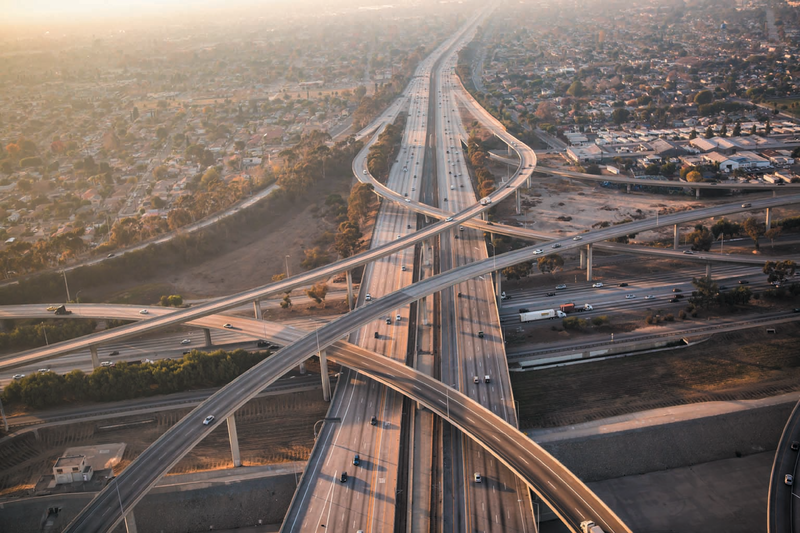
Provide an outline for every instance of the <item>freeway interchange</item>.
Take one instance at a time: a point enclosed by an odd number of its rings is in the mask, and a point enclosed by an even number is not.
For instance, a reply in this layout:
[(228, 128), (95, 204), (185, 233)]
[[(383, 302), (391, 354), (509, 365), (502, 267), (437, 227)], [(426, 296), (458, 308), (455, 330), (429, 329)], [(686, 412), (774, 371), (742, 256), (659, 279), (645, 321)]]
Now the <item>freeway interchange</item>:
[[(388, 387), (422, 404), (476, 442), (480, 448), (451, 431), (447, 440), (463, 463), (451, 479), (452, 486), (462, 485), (480, 470), (490, 483), (506, 487), (516, 482), (496, 462), (509, 469), (549, 505), (571, 530), (577, 531), (582, 520), (593, 519), (607, 532), (629, 531), (622, 521), (567, 469), (517, 430), (494, 291), (489, 277), (491, 273), (533, 258), (534, 248), (542, 247), (539, 257), (655, 227), (656, 220), (643, 220), (581, 234), (581, 242), (566, 237), (489, 258), (480, 233), (472, 229), (460, 230), (483, 211), (512, 194), (529, 179), (536, 162), (534, 152), (489, 120), (489, 128), (518, 153), (519, 167), (509, 181), (489, 197), (489, 204), (475, 203), (459, 142), (466, 136), (455, 109), (456, 82), (452, 73), (455, 50), (469, 39), (482, 14), (474, 16), (459, 33), (425, 61), (400, 102), (379, 119), (385, 125), (408, 104), (409, 118), (400, 160), (393, 166), (386, 194), (397, 203), (380, 211), (374, 249), (307, 273), (184, 310), (172, 311), (106, 332), (18, 354), (2, 363), (2, 368), (13, 368), (179, 324), (219, 328), (221, 312), (366, 265), (364, 290), (370, 291), (370, 302), (309, 334), (284, 329), (286, 347), (215, 393), (149, 447), (72, 522), (67, 531), (109, 531), (139, 499), (193, 447), (215, 427), (276, 379), (310, 356), (327, 349), (328, 356), (348, 367), (339, 384), (341, 401), (332, 410), (350, 410), (345, 398), (358, 399), (350, 419), (343, 413), (348, 432), (330, 423), (319, 439), (345, 449), (310, 465), (296, 498), (305, 511), (288, 514), (283, 530), (313, 529), (328, 521), (332, 508), (348, 507), (344, 529), (391, 530), (394, 524), (392, 505), (379, 485), (396, 486), (397, 481), (378, 476), (379, 468), (397, 476), (391, 460), (398, 457), (396, 431), (402, 417), (400, 396), (383, 388)], [(441, 381), (406, 366), (411, 305), (440, 292), (443, 344)], [(473, 483), (467, 483), (465, 500), (452, 502), (453, 529), (531, 530), (528, 502), (492, 527), (494, 513), (477, 513), (475, 509), (495, 506), (508, 507), (503, 499), (493, 500)], [(406, 207), (425, 212), (429, 208), (419, 200), (422, 167), (435, 164), (439, 201), (447, 200), (447, 211), (425, 213), (445, 220), (413, 230), (417, 223)], [(438, 236), (440, 271), (413, 283), (413, 246)], [(336, 481), (352, 456), (364, 447), (370, 450), (371, 476), (341, 487)], [(742, 211), (738, 203), (662, 216), (660, 224), (675, 224)], [(800, 202), (800, 194), (753, 201), (748, 209), (761, 209)], [(424, 159), (431, 120), (435, 126), (436, 160), (433, 164)], [(353, 162), (354, 174), (362, 179), (367, 148)], [(265, 323), (246, 319), (259, 338)], [(522, 486), (509, 492), (515, 501), (526, 492)], [(217, 417), (210, 426), (201, 423), (209, 412)], [(487, 375), (493, 378), (491, 385), (473, 381)], [(370, 428), (369, 417), (379, 418), (379, 428)], [(500, 232), (497, 226), (482, 226), (483, 230)], [(340, 341), (349, 334), (351, 343)]]

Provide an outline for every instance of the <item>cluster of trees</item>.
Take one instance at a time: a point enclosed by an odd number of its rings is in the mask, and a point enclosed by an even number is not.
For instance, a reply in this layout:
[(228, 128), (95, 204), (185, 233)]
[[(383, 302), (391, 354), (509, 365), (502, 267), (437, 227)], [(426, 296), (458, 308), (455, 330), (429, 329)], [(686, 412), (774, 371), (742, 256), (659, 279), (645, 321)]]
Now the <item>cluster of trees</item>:
[(375, 197), (373, 193), (373, 185), (365, 183), (357, 183), (351, 190), (347, 205), (347, 219), (339, 224), (334, 240), (334, 246), (338, 254), (343, 258), (350, 257), (359, 251), (362, 245), (362, 240), (363, 235), (360, 228), (369, 211), (370, 205)]
[(67, 231), (46, 239), (40, 239), (33, 243), (19, 240), (8, 246), (0, 252), (0, 267), (3, 277), (8, 277), (12, 271), (20, 274), (33, 272), (64, 264), (75, 258), (88, 247), (82, 237), (85, 232), (85, 227), (80, 227), (71, 231)]
[(565, 330), (579, 330), (588, 327), (590, 323), (595, 327), (599, 327), (610, 323), (610, 318), (606, 315), (601, 315), (592, 318), (591, 320), (575, 317), (567, 317), (562, 320), (562, 325)]
[(182, 296), (178, 295), (162, 295), (159, 300), (159, 304), (164, 307), (178, 307), (182, 305), (183, 301)]
[(692, 282), (695, 288), (689, 300), (690, 304), (695, 307), (707, 309), (711, 306), (723, 307), (721, 306), (731, 307), (745, 305), (749, 303), (753, 295), (749, 287), (743, 286), (739, 286), (731, 290), (720, 292), (718, 285), (709, 277), (703, 277), (699, 278), (694, 278)]
[(49, 343), (53, 343), (71, 339), (92, 333), (97, 325), (94, 320), (67, 320), (54, 323), (41, 323), (33, 325), (26, 325), (14, 327), (11, 331), (0, 333), (0, 349), (25, 349), (43, 346)]
[(486, 163), (488, 159), (488, 155), (481, 141), (476, 136), (472, 135), (468, 138), (467, 147), (467, 152), (468, 160), (472, 168), (478, 184), (477, 191), (480, 198), (487, 196), (494, 192), (496, 188), (494, 177), (488, 169)]
[(351, 162), (360, 148), (360, 143), (356, 141), (354, 136), (350, 136), (344, 140), (335, 143), (333, 147), (326, 145), (330, 140), (330, 135), (323, 131), (315, 130), (307, 134), (302, 135), (299, 142), (291, 148), (284, 150), (279, 154), (284, 158), (284, 164), (277, 170), (277, 182), (286, 196), (291, 200), (303, 195), (317, 182), (326, 180), (328, 176), (340, 178), (351, 175)]
[(305, 290), (306, 295), (313, 300), (319, 305), (325, 306), (325, 299), (328, 292), (329, 288), (327, 284), (323, 282), (319, 282), (314, 284), (311, 288)]
[(795, 262), (791, 260), (784, 260), (782, 261), (767, 261), (763, 267), (763, 271), (768, 277), (767, 279), (769, 283), (777, 283), (781, 284), (789, 278), (794, 276), (798, 267)]
[(100, 367), (88, 375), (77, 369), (63, 376), (52, 372), (32, 374), (8, 384), (3, 391), (2, 402), (11, 405), (25, 404), (28, 408), (39, 409), (71, 403), (88, 401), (103, 402), (125, 400), (160, 394), (169, 394), (199, 388), (217, 387), (227, 383), (268, 357), (270, 351), (249, 352), (242, 350), (228, 352), (220, 350), (212, 353), (193, 351), (179, 359), (164, 359), (147, 364), (119, 362), (113, 367)]
[(407, 118), (405, 114), (401, 113), (392, 124), (388, 125), (369, 149), (367, 157), (367, 167), (370, 173), (380, 182), (385, 183), (388, 178), (392, 163), (396, 159), (399, 152), (406, 124)]

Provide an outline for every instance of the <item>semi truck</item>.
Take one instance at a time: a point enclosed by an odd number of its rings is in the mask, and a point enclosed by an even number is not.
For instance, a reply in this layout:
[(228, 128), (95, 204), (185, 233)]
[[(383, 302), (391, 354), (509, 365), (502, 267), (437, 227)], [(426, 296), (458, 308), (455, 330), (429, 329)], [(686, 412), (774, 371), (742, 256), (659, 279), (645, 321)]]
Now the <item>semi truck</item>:
[(569, 313), (574, 311), (579, 312), (588, 311), (592, 311), (593, 307), (587, 303), (582, 306), (578, 306), (574, 303), (569, 303), (567, 304), (563, 304), (560, 306), (560, 310), (565, 313)]
[(520, 320), (522, 323), (540, 320), (549, 319), (564, 318), (568, 315), (561, 310), (547, 309), (545, 310), (541, 310), (523, 313), (520, 313)]

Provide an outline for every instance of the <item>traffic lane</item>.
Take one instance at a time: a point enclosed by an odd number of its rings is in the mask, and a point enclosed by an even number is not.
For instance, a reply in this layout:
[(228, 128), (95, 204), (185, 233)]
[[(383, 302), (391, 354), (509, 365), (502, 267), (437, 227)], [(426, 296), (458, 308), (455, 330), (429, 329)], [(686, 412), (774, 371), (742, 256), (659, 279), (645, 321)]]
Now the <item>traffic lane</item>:
[(798, 473), (798, 450), (792, 450), (793, 443), (800, 443), (800, 401), (794, 408), (784, 428), (777, 448), (770, 479), (768, 498), (768, 533), (790, 533), (794, 530), (796, 517), (800, 515), (795, 513), (798, 499), (795, 495), (794, 486), (788, 486), (785, 482), (785, 475), (790, 474), (796, 477)]

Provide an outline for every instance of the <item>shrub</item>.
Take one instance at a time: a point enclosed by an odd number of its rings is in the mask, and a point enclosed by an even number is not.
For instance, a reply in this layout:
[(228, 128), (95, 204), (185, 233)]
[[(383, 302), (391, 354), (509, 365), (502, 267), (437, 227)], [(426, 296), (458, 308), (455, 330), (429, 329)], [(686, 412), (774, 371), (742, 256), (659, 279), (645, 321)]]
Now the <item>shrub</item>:
[(579, 329), (583, 328), (587, 326), (587, 321), (576, 317), (568, 317), (563, 319), (562, 326), (563, 324), (564, 329), (571, 330)]
[(648, 325), (653, 325), (656, 323), (656, 319), (653, 314), (648, 314), (645, 318), (645, 323)]
[(678, 314), (678, 316), (681, 320), (685, 320), (687, 315), (686, 311), (684, 310), (680, 310)]
[(675, 319), (673, 314), (667, 314), (664, 318), (665, 321), (669, 322), (673, 322)]
[(597, 316), (592, 318), (592, 324), (595, 326), (601, 326), (608, 323), (609, 319), (607, 315), (600, 315), (602, 316)]

